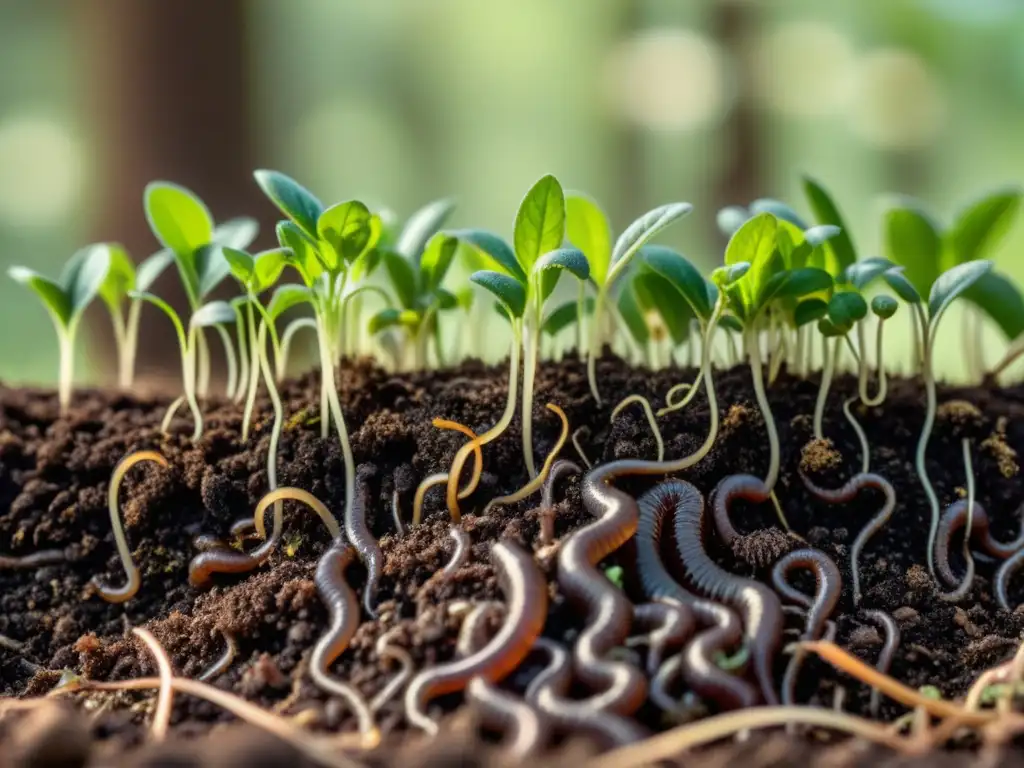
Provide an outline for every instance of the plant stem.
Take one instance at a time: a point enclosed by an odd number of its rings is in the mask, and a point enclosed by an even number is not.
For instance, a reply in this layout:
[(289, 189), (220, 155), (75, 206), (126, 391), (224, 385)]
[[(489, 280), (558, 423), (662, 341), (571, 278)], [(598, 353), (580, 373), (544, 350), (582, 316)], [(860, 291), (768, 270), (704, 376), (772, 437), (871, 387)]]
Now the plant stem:
[(203, 429), (203, 417), (197, 401), (196, 390), (196, 378), (195, 373), (197, 346), (197, 338), (201, 338), (201, 334), (197, 334), (197, 329), (193, 327), (188, 330), (188, 342), (183, 352), (183, 357), (182, 361), (184, 374), (185, 397), (193, 416), (194, 426), (192, 441), (196, 442), (201, 436)]
[(234, 306), (236, 321), (236, 333), (239, 349), (240, 373), (235, 392), (232, 397), (233, 401), (237, 403), (243, 399), (247, 393), (250, 377), (249, 348), (245, 318), (239, 306)]
[(200, 398), (205, 398), (208, 394), (211, 371), (211, 365), (209, 347), (203, 329), (196, 329), (196, 338), (195, 345), (198, 356), (198, 369), (193, 371), (193, 376), (195, 381), (193, 388)]
[(824, 440), (823, 429), (823, 416), (835, 369), (836, 362), (841, 354), (841, 336), (834, 336), (831, 353), (829, 349), (830, 338), (822, 335), (822, 343), (823, 365), (820, 384), (816, 402), (813, 423), (813, 431), (815, 439)]
[(74, 371), (74, 339), (77, 328), (75, 321), (65, 330), (58, 327), (59, 365), (59, 386), (58, 391), (59, 411), (62, 416), (66, 415), (70, 407), (72, 394)]
[(523, 359), (522, 421), (522, 448), (527, 471), (530, 479), (536, 477), (537, 473), (534, 457), (532, 434), (533, 399), (540, 338), (540, 323), (535, 319), (524, 321), (525, 328), (522, 335)]
[(243, 415), (243, 420), (241, 438), (244, 443), (248, 440), (249, 433), (254, 406), (259, 383), (259, 377), (258, 373), (260, 364), (259, 359), (264, 352), (259, 346), (253, 303), (257, 299), (250, 295), (246, 305), (246, 316), (249, 336), (250, 372), (247, 395)]
[(598, 389), (596, 375), (596, 362), (601, 350), (602, 334), (602, 316), (606, 297), (605, 286), (599, 286), (595, 300), (594, 311), (591, 321), (589, 346), (587, 354), (587, 375), (591, 392), (598, 407), (602, 405), (601, 397)]
[(584, 346), (584, 337), (586, 326), (586, 314), (585, 310), (586, 298), (586, 281), (581, 280), (578, 285), (577, 306), (576, 343), (576, 348), (578, 356), (583, 354)]
[(931, 513), (927, 550), (927, 561), (930, 575), (935, 579), (934, 554), (934, 547), (937, 535), (940, 512), (939, 500), (928, 475), (926, 464), (926, 453), (935, 418), (937, 405), (936, 398), (936, 389), (932, 367), (932, 341), (929, 337), (930, 330), (923, 309), (919, 303), (914, 306), (919, 336), (923, 341), (923, 352), (921, 373), (926, 392), (926, 405), (925, 420), (919, 438), (915, 455), (915, 467), (926, 495)]
[(874, 397), (868, 396), (868, 381), (869, 375), (866, 333), (863, 320), (858, 325), (858, 339), (860, 348), (859, 371), (859, 396), (864, 405), (874, 407), (881, 404), (887, 396), (887, 378), (884, 366), (883, 330), (885, 322), (884, 318), (878, 318), (876, 333), (876, 362), (878, 381), (878, 388)]
[[(257, 342), (260, 351), (259, 358), (260, 367), (274, 411), (274, 420), (269, 445), (267, 463), (268, 490), (273, 492), (277, 487), (277, 472), (278, 446), (283, 424), (283, 410), (280, 397), (266, 352), (265, 336), (270, 317), (265, 315), (260, 325)], [(279, 514), (282, 501), (277, 501), (275, 514)]]
[(765, 393), (760, 345), (756, 330), (748, 327), (744, 332), (744, 344), (749, 361), (755, 395), (765, 423), (769, 441), (769, 451), (770, 455), (768, 471), (764, 481), (768, 491), (772, 492), (778, 477), (780, 461), (780, 451), (779, 438), (771, 409)]
[[(336, 427), (343, 456), (345, 476), (346, 519), (350, 513), (355, 499), (355, 468), (354, 459), (338, 395), (334, 373), (334, 364), (335, 356), (330, 343), (330, 331), (332, 324), (326, 321), (322, 314), (318, 313), (318, 335), (322, 372), (322, 397), (325, 397)], [(326, 426), (322, 424), (322, 432), (326, 430)]]
[(224, 347), (227, 370), (227, 379), (225, 395), (229, 400), (233, 394), (237, 386), (238, 376), (238, 366), (237, 359), (233, 343), (230, 336), (225, 328), (221, 325), (216, 325), (216, 329)]
[(794, 371), (795, 375), (802, 378), (806, 376), (806, 361), (805, 346), (807, 342), (807, 325), (803, 325), (798, 328), (796, 332), (796, 341), (794, 355)]
[(308, 317), (295, 319), (285, 328), (284, 332), (281, 336), (280, 354), (275, 358), (276, 368), (276, 379), (278, 383), (282, 382), (286, 376), (292, 340), (296, 333), (304, 328), (317, 329), (316, 321)]

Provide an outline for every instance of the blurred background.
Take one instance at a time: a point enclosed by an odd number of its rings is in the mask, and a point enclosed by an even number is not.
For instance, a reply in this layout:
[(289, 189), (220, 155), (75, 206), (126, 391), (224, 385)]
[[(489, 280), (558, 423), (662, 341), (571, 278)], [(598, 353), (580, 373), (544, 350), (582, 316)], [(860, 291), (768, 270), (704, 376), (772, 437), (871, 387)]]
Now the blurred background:
[[(721, 206), (773, 195), (807, 210), (799, 191), (800, 173), (810, 171), (828, 186), (844, 209), (862, 256), (877, 252), (883, 195), (896, 191), (922, 198), (942, 219), (988, 187), (1024, 181), (1024, 3), (1019, 0), (585, 0), (490, 2), (475, 0), (221, 0), (210, 2), (116, 0), (0, 0), (0, 266), (22, 263), (52, 274), (78, 246), (98, 239), (124, 242), (137, 262), (157, 249), (141, 212), (144, 183), (162, 177), (189, 186), (207, 202), (218, 220), (245, 213), (261, 219), (265, 247), (275, 216), (251, 179), (252, 168), (277, 167), (300, 180), (326, 201), (358, 197), (406, 215), (429, 199), (454, 194), (460, 203), (453, 224), (484, 226), (508, 235), (521, 194), (543, 173), (554, 172), (567, 188), (587, 190), (605, 206), (616, 232), (649, 207), (671, 200), (691, 201), (697, 210), (662, 239), (709, 266), (720, 261), (724, 240), (714, 228), (714, 212)], [(37, 298), (4, 277), (0, 282), (0, 378), (9, 382), (52, 382), (57, 372), (56, 340)], [(79, 347), (79, 381), (112, 380), (115, 367), (108, 319), (97, 301)], [(177, 350), (165, 317), (145, 312), (139, 373), (178, 372)], [(1024, 224), (1015, 227), (998, 257), (998, 267), (1024, 281)], [(158, 292), (181, 297), (170, 270)]]

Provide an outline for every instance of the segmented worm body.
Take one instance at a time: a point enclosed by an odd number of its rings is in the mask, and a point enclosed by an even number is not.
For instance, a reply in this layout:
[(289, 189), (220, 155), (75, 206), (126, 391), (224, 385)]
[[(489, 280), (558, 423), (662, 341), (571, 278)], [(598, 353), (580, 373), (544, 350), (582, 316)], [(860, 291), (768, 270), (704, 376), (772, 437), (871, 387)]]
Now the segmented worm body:
[(569, 689), (572, 682), (572, 656), (564, 646), (547, 638), (538, 638), (533, 646), (548, 653), (550, 660), (548, 664), (529, 685), (526, 691), (526, 700), (537, 707), (551, 722), (553, 728), (564, 733), (584, 732), (609, 745), (619, 746), (642, 740), (646, 735), (646, 731), (630, 717), (624, 717), (600, 708), (583, 706), (578, 702), (568, 698)]
[(315, 684), (323, 690), (346, 700), (358, 718), (360, 732), (367, 735), (375, 732), (373, 715), (364, 697), (353, 687), (333, 677), (328, 669), (348, 646), (360, 622), (360, 611), (357, 597), (345, 579), (344, 572), (354, 559), (355, 550), (339, 539), (322, 555), (317, 565), (314, 581), (319, 597), (328, 609), (329, 626), (314, 647), (310, 661), (310, 674)]
[[(778, 560), (773, 569), (772, 579), (775, 589), (786, 599), (808, 609), (803, 640), (815, 640), (820, 638), (826, 622), (834, 610), (842, 593), (842, 580), (838, 567), (826, 554), (814, 549), (805, 548), (790, 552)], [(788, 663), (783, 682), (782, 693), (783, 703), (787, 705), (794, 703), (795, 685), (805, 654), (798, 648)], [(816, 584), (815, 595), (812, 599), (789, 584), (788, 579), (791, 572), (798, 569), (809, 569), (814, 573)]]
[(366, 487), (361, 472), (364, 467), (360, 467), (357, 491), (352, 503), (345, 511), (345, 535), (357, 551), (367, 571), (367, 578), (363, 593), (363, 604), (368, 614), (372, 617), (376, 616), (374, 605), (381, 571), (383, 554), (378, 542), (368, 527), (366, 520)]
[(885, 501), (880, 511), (866, 523), (857, 535), (850, 549), (851, 575), (854, 605), (858, 604), (862, 596), (860, 585), (859, 564), (860, 556), (867, 541), (885, 526), (893, 513), (896, 503), (896, 496), (894, 488), (885, 478), (873, 473), (862, 472), (854, 476), (844, 485), (837, 489), (825, 489), (816, 485), (801, 473), (802, 481), (809, 492), (823, 502), (831, 504), (840, 504), (850, 502), (863, 488), (874, 488), (884, 493)]
[[(755, 503), (767, 501), (770, 497), (770, 492), (762, 479), (753, 475), (737, 474), (728, 476), (721, 480), (715, 489), (712, 499), (713, 518), (717, 533), (722, 542), (731, 549), (741, 537), (731, 522), (729, 507), (734, 499), (742, 499)], [(703, 508), (703, 499), (700, 504)]]
[(648, 646), (646, 666), (648, 676), (654, 676), (661, 664), (667, 650), (681, 647), (691, 638), (696, 627), (696, 619), (690, 607), (682, 602), (649, 602), (634, 607), (634, 628), (647, 629), (648, 633), (645, 637), (631, 638), (627, 645), (636, 645), (638, 640)]
[(696, 618), (711, 629), (700, 632), (677, 659), (666, 661), (668, 669), (654, 678), (663, 689), (677, 671), (681, 672), (688, 685), (703, 698), (710, 699), (724, 710), (754, 706), (757, 702), (757, 691), (746, 682), (722, 670), (715, 662), (715, 656), (733, 647), (742, 640), (742, 627), (736, 615), (724, 606), (701, 598), (681, 586), (667, 571), (661, 557), (662, 534), (665, 517), (674, 510), (674, 502), (660, 494), (649, 492), (639, 498), (639, 519), (636, 539), (637, 569), (644, 594), (654, 600), (673, 600), (690, 608)]
[(609, 660), (605, 657), (611, 649), (624, 643), (631, 625), (633, 608), (632, 602), (597, 569), (597, 563), (619, 548), (635, 534), (638, 518), (638, 505), (632, 497), (608, 484), (614, 478), (650, 466), (650, 462), (620, 461), (598, 467), (584, 477), (582, 488), (584, 505), (597, 520), (576, 530), (562, 544), (557, 561), (557, 581), (569, 600), (586, 611), (587, 621), (573, 648), (573, 665), (576, 675), (595, 695), (577, 705), (584, 707), (606, 709), (621, 715), (633, 714), (646, 698), (646, 679), (640, 670), (626, 662)]
[[(871, 609), (864, 612), (866, 618), (882, 630), (884, 637), (883, 647), (876, 663), (876, 669), (883, 674), (887, 674), (890, 668), (901, 641), (901, 633), (898, 625), (893, 617), (885, 611)], [(870, 709), (872, 716), (877, 715), (881, 699), (881, 693), (876, 687), (872, 692), (870, 703)]]
[(64, 550), (49, 549), (41, 550), (22, 556), (8, 556), (0, 555), (0, 569), (30, 569), (59, 564), (67, 561)]
[(542, 545), (550, 544), (554, 539), (554, 521), (555, 517), (554, 510), (555, 505), (554, 498), (555, 487), (563, 478), (576, 474), (581, 474), (582, 470), (578, 464), (568, 459), (560, 459), (553, 464), (547, 477), (544, 482), (542, 489), (540, 520), (540, 533), (539, 540)]
[(451, 575), (468, 563), (470, 557), (471, 547), (471, 540), (468, 532), (460, 525), (452, 525), (449, 529), (449, 536), (454, 540), (455, 546), (451, 558), (442, 571), (442, 575)]
[(438, 726), (425, 712), (425, 707), (436, 696), (464, 689), (470, 680), (478, 676), (490, 682), (499, 682), (517, 667), (529, 652), (542, 629), (547, 613), (547, 593), (546, 580), (530, 554), (514, 543), (502, 540), (492, 546), (491, 553), (507, 603), (506, 620), (498, 634), (479, 651), (468, 656), (423, 670), (410, 682), (405, 694), (405, 708), (409, 722), (431, 734), (437, 734)]
[[(730, 573), (719, 566), (710, 558), (704, 548), (706, 530), (703, 498), (691, 484), (672, 479), (654, 487), (650, 492), (652, 504), (662, 505), (674, 510), (674, 527), (677, 547), (683, 569), (688, 579), (699, 592), (712, 599), (719, 600), (736, 609), (743, 618), (745, 639), (764, 700), (772, 706), (779, 701), (774, 689), (772, 662), (780, 644), (783, 624), (781, 605), (776, 594), (762, 583)], [(721, 494), (726, 498), (739, 492)]]
[(374, 697), (369, 704), (372, 712), (376, 713), (401, 691), (412, 676), (415, 666), (412, 658), (406, 649), (391, 643), (392, 638), (400, 631), (401, 627), (394, 627), (379, 637), (375, 644), (375, 651), (379, 658), (397, 661), (402, 668)]
[(1010, 603), (1009, 592), (1009, 583), (1024, 564), (1024, 549), (1021, 549), (1004, 561), (996, 572), (993, 581), (993, 587), (998, 604), (1004, 611), (1011, 612), (1015, 609)]
[[(951, 540), (954, 533), (966, 526), (969, 508), (967, 500), (959, 500), (950, 505), (941, 516), (936, 536), (934, 555), (936, 571), (949, 586), (956, 586), (959, 582), (949, 563), (949, 552)], [(1007, 543), (1000, 542), (992, 537), (990, 529), (990, 520), (983, 506), (974, 502), (970, 537), (979, 544), (983, 551), (995, 558), (1003, 560), (1011, 557), (1024, 547), (1024, 526), (1016, 539)]]

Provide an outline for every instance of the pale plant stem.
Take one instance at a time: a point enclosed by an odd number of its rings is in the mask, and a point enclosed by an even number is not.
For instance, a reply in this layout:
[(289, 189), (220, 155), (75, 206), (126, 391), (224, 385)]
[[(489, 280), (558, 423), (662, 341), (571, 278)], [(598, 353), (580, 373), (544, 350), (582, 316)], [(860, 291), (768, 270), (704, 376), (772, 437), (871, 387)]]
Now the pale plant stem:
[(200, 328), (196, 330), (196, 338), (195, 345), (198, 357), (198, 364), (192, 375), (196, 378), (194, 389), (199, 398), (206, 398), (208, 394), (211, 374), (211, 364), (209, 347), (203, 329)]
[(772, 492), (777, 481), (780, 461), (780, 451), (779, 438), (774, 419), (765, 391), (760, 345), (756, 331), (748, 328), (745, 332), (745, 344), (752, 376), (755, 395), (764, 420), (769, 442), (769, 466), (764, 482), (768, 491)]
[[(916, 317), (911, 312), (912, 342), (912, 351), (911, 366), (909, 370), (910, 375), (921, 372), (923, 364), (922, 345), (922, 331)], [(927, 332), (925, 327), (924, 333)]]
[(227, 379), (225, 395), (229, 400), (236, 390), (238, 379), (238, 366), (236, 354), (230, 335), (222, 325), (215, 326), (224, 348), (227, 371)]
[(926, 394), (926, 406), (925, 419), (915, 453), (915, 466), (927, 498), (931, 514), (927, 550), (927, 561), (930, 575), (935, 578), (934, 555), (934, 547), (937, 535), (940, 512), (939, 500), (927, 472), (926, 461), (927, 447), (934, 424), (937, 406), (936, 389), (932, 367), (932, 341), (924, 310), (916, 303), (914, 314), (919, 326), (919, 334), (923, 341), (923, 352), (921, 372)]
[[(537, 473), (534, 458), (532, 435), (533, 400), (540, 336), (539, 311), (538, 316), (525, 323), (522, 341), (523, 347), (523, 364), (522, 415), (522, 447), (527, 471), (530, 479), (536, 477)], [(532, 310), (528, 307), (527, 312)]]
[(58, 327), (59, 367), (59, 376), (58, 397), (60, 412), (62, 416), (67, 414), (71, 403), (74, 375), (74, 340), (77, 328), (74, 322), (65, 330)]
[(136, 299), (130, 302), (126, 324), (125, 341), (120, 376), (122, 387), (129, 388), (134, 384), (138, 343), (138, 337), (142, 306), (142, 302)]
[[(274, 411), (274, 418), (268, 451), (267, 465), (268, 485), (269, 492), (277, 489), (277, 472), (278, 448), (283, 422), (283, 406), (274, 379), (272, 370), (266, 353), (265, 340), (266, 329), (270, 320), (269, 316), (265, 316), (260, 325), (257, 341), (260, 352), (259, 359), (260, 367)], [(275, 514), (282, 515), (283, 502), (279, 501), (275, 503)]]
[(329, 338), (329, 324), (324, 322), (322, 314), (318, 314), (318, 333), (323, 381), (322, 392), (326, 394), (327, 403), (334, 421), (343, 455), (345, 478), (346, 519), (353, 505), (355, 497), (355, 468), (354, 459), (338, 395), (334, 372), (334, 354), (331, 348)]
[(577, 322), (575, 332), (577, 355), (583, 354), (586, 329), (586, 314), (585, 310), (586, 288), (586, 281), (579, 281), (577, 303)]
[(807, 371), (806, 366), (806, 359), (805, 346), (807, 342), (807, 325), (803, 325), (798, 328), (796, 332), (796, 341), (794, 353), (794, 374), (802, 378), (806, 376)]
[(246, 315), (248, 328), (250, 361), (250, 374), (246, 399), (244, 408), (241, 438), (244, 443), (248, 440), (257, 391), (259, 386), (259, 358), (263, 352), (259, 347), (253, 304), (254, 298), (250, 297), (246, 305)]
[[(827, 336), (822, 336), (822, 345), (823, 365), (820, 384), (815, 406), (813, 422), (813, 431), (815, 439), (824, 440), (823, 427), (823, 417), (835, 369), (837, 359), (841, 356), (841, 343), (842, 337), (838, 336), (831, 340)], [(829, 349), (830, 341), (832, 349)]]
[(859, 396), (864, 405), (870, 407), (879, 406), (887, 397), (887, 377), (884, 366), (883, 332), (885, 320), (879, 317), (876, 329), (876, 365), (878, 380), (877, 390), (874, 397), (868, 396), (868, 382), (869, 374), (867, 340), (863, 321), (858, 324), (858, 337), (861, 350), (859, 364)]
[(183, 367), (185, 371), (184, 381), (185, 391), (185, 397), (193, 416), (194, 426), (192, 441), (196, 442), (201, 436), (203, 429), (203, 417), (197, 401), (195, 372), (197, 348), (197, 330), (193, 327), (188, 330), (188, 342), (183, 353)]
[(316, 321), (310, 318), (300, 318), (292, 321), (285, 329), (281, 337), (281, 351), (279, 356), (275, 358), (276, 368), (276, 378), (279, 383), (283, 381), (287, 373), (288, 362), (290, 358), (290, 353), (293, 339), (297, 332), (303, 329), (308, 328), (316, 332)]
[(240, 402), (246, 395), (249, 383), (250, 371), (248, 333), (246, 329), (245, 318), (239, 307), (235, 305), (236, 325), (236, 333), (239, 350), (240, 370), (239, 379), (232, 397), (234, 402)]
[(605, 286), (600, 286), (595, 297), (594, 311), (591, 321), (589, 345), (587, 355), (587, 374), (591, 392), (598, 407), (602, 406), (602, 402), (597, 383), (596, 374), (596, 363), (601, 351), (602, 337), (602, 317), (606, 298)]

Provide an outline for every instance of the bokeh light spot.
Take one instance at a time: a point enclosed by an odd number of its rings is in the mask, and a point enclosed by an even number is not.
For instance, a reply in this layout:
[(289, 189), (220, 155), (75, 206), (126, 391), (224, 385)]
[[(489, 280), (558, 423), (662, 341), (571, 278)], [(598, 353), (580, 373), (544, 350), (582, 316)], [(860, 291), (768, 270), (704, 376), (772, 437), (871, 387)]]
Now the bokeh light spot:
[(0, 222), (13, 227), (40, 227), (60, 222), (70, 214), (80, 199), (85, 177), (85, 155), (82, 143), (67, 126), (53, 119), (19, 114), (0, 123)]

